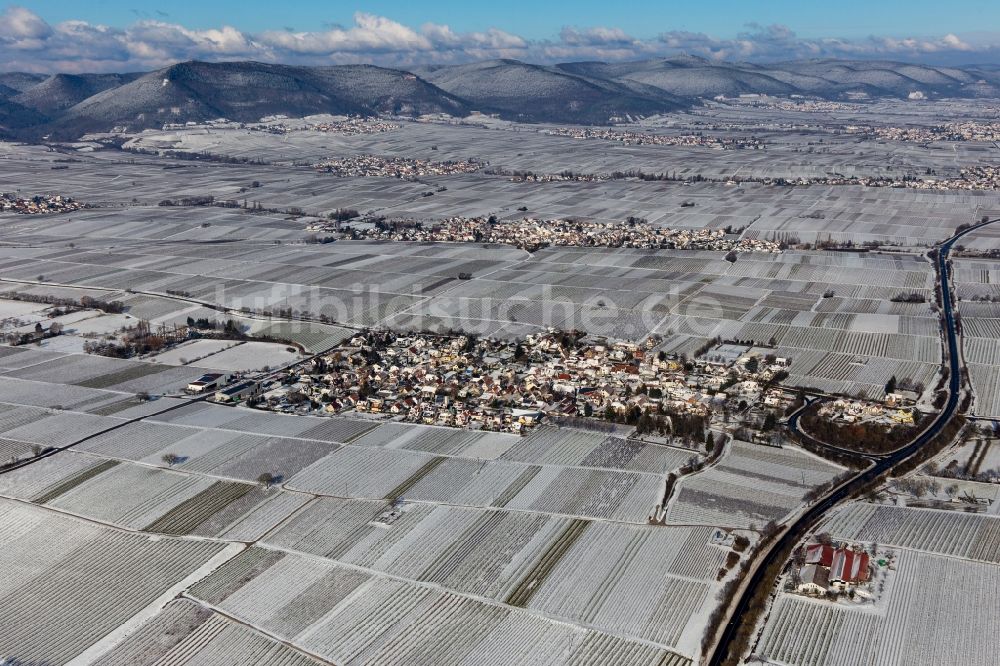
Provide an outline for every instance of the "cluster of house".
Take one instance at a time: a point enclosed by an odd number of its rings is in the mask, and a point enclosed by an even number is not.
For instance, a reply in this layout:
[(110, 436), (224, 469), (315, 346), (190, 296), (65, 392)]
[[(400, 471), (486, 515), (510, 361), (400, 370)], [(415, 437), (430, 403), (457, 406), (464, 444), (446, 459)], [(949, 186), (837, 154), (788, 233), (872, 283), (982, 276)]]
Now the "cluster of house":
[(353, 411), (381, 414), (412, 422), (520, 433), (547, 415), (619, 418), (632, 414), (676, 414), (707, 415), (711, 405), (731, 397), (755, 400), (766, 396), (781, 365), (736, 363), (731, 368), (699, 360), (686, 366), (662, 352), (655, 352), (657, 341), (651, 338), (641, 345), (622, 342), (584, 342), (581, 335), (552, 330), (517, 342), (469, 337), (371, 331), (357, 334), (346, 344), (312, 361), (312, 365), (278, 378), (261, 396), (269, 409), (296, 413)]
[(870, 596), (865, 588), (871, 579), (871, 563), (868, 553), (845, 546), (835, 547), (831, 545), (818, 543), (806, 545), (804, 561), (799, 570), (796, 589), (800, 594), (815, 595), (824, 595), (831, 593), (853, 592), (863, 597)]
[(476, 161), (464, 160), (437, 162), (428, 160), (397, 157), (388, 157), (373, 155), (357, 155), (326, 160), (315, 165), (317, 170), (340, 177), (381, 177), (405, 179), (436, 175), (444, 175), (475, 172), (481, 168), (482, 164)]
[(888, 393), (883, 403), (879, 403), (846, 398), (842, 398), (821, 404), (817, 414), (834, 422), (851, 424), (858, 423), (886, 425), (890, 426), (909, 425), (914, 425), (914, 411), (912, 407), (912, 401), (897, 393)]
[(846, 134), (860, 134), (870, 138), (906, 142), (926, 143), (934, 141), (985, 141), (989, 142), (1000, 140), (1000, 122), (961, 121), (926, 127), (910, 127), (849, 125), (844, 128)]
[(224, 129), (245, 128), (248, 126), (243, 123), (229, 120), (223, 117), (200, 121), (189, 121), (182, 123), (165, 123), (160, 127), (164, 131), (173, 131), (186, 129), (205, 128)]
[(721, 229), (674, 229), (651, 226), (643, 221), (609, 222), (525, 219), (499, 222), (494, 218), (473, 217), (453, 217), (428, 225), (417, 223), (385, 223), (355, 232), (363, 238), (400, 241), (468, 242), (506, 244), (530, 251), (549, 246), (611, 247), (685, 249), (781, 253), (780, 245), (769, 240), (728, 235)]
[(401, 124), (381, 120), (377, 118), (351, 117), (344, 120), (335, 120), (328, 122), (322, 122), (312, 126), (312, 130), (328, 133), (344, 135), (368, 135), (386, 133), (400, 128)]
[(735, 185), (745, 182), (752, 182), (767, 185), (794, 186), (829, 185), (859, 185), (867, 187), (881, 187), (930, 190), (968, 190), (972, 191), (1000, 189), (1000, 166), (976, 166), (961, 169), (958, 177), (939, 178), (928, 176), (834, 176), (787, 178), (783, 177), (767, 177), (729, 178), (724, 182), (728, 185)]
[(0, 197), (0, 212), (12, 212), (20, 214), (33, 214), (62, 213), (81, 209), (85, 205), (71, 198), (60, 195), (42, 195), (30, 197), (23, 197), (9, 193), (2, 193)]
[(822, 113), (842, 111), (856, 112), (864, 110), (864, 106), (854, 103), (850, 103), (822, 100), (794, 99), (785, 99), (759, 95), (742, 95), (738, 98), (728, 98), (724, 96), (716, 96), (714, 100), (734, 105), (745, 106), (768, 110), (776, 110), (815, 113)]
[(384, 133), (401, 128), (400, 124), (383, 120), (373, 117), (349, 116), (323, 116), (322, 119), (310, 118), (292, 120), (283, 118), (277, 121), (265, 122), (247, 125), (240, 125), (241, 128), (267, 133), (283, 135), (295, 131), (317, 131), (330, 134), (349, 135), (370, 135)]
[(928, 189), (969, 190), (993, 190), (1000, 189), (1000, 166), (990, 165), (976, 166), (961, 169), (959, 177), (939, 180), (931, 180), (927, 179), (923, 181)]
[(508, 175), (511, 182), (537, 182), (541, 183), (560, 182), (599, 182), (611, 180), (611, 175), (607, 174), (565, 172), (559, 173), (508, 172), (501, 169), (496, 169), (491, 172), (500, 175)]
[(722, 150), (745, 149), (762, 149), (766, 146), (763, 141), (755, 137), (720, 137), (697, 134), (674, 135), (654, 134), (608, 128), (574, 127), (559, 127), (539, 130), (543, 134), (583, 139), (597, 139), (620, 142), (626, 145), (698, 146), (704, 146)]

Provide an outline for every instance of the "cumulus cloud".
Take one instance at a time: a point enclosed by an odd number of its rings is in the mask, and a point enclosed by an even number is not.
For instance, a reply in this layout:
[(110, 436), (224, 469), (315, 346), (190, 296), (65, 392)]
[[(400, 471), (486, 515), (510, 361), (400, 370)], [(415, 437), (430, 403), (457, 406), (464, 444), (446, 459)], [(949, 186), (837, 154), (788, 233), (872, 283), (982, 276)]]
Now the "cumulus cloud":
[(41, 18), (26, 8), (15, 6), (10, 6), (0, 16), (0, 40), (9, 43), (40, 42), (52, 35), (52, 28)]
[(994, 35), (974, 47), (950, 32), (941, 37), (915, 37), (899, 38), (884, 36), (872, 36), (863, 39), (849, 40), (833, 38), (809, 39), (799, 38), (788, 26), (751, 24), (733, 39), (717, 39), (702, 33), (678, 32), (666, 32), (659, 35), (659, 40), (668, 51), (689, 53), (715, 60), (743, 59), (757, 61), (768, 61), (807, 58), (894, 58), (904, 60), (939, 62), (969, 62), (965, 54), (980, 53), (987, 59), (995, 59), (1000, 51), (1000, 35)]
[(607, 46), (611, 45), (620, 46), (637, 44), (638, 40), (631, 37), (619, 28), (597, 27), (582, 29), (566, 26), (560, 33), (560, 39), (563, 45), (572, 46)]
[(158, 12), (155, 19), (146, 14), (124, 29), (77, 20), (51, 24), (25, 7), (9, 6), (0, 13), (0, 68), (10, 71), (132, 71), (157, 68), (179, 61), (195, 59), (215, 61), (249, 59), (297, 64), (331, 64), (369, 62), (391, 66), (458, 62), (496, 58), (517, 58), (539, 63), (573, 60), (617, 61), (688, 53), (714, 60), (769, 61), (783, 59), (829, 57), (878, 58), (948, 62), (1000, 62), (1000, 35), (978, 34), (971, 39), (948, 33), (938, 37), (898, 37), (874, 36), (864, 39), (801, 39), (787, 26), (751, 24), (733, 38), (721, 38), (697, 32), (666, 31), (650, 39), (639, 39), (614, 26), (566, 27), (550, 40), (531, 40), (494, 28), (461, 33), (444, 24), (426, 23), (415, 28), (372, 13), (356, 12), (351, 26), (330, 25), (316, 31), (270, 30), (254, 34), (226, 25), (208, 29), (190, 29)]
[(432, 42), (425, 36), (408, 27), (384, 17), (360, 12), (355, 14), (355, 26), (346, 29), (336, 28), (320, 32), (269, 31), (260, 35), (260, 42), (292, 55), (320, 56), (338, 53), (387, 53), (430, 50)]

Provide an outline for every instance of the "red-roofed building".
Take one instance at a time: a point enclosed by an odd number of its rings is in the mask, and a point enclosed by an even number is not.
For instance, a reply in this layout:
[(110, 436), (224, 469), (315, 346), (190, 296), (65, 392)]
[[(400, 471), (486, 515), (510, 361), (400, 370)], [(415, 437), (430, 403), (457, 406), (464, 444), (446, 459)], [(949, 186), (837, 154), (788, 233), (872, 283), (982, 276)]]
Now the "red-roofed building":
[(843, 585), (855, 584), (867, 582), (870, 576), (868, 554), (864, 552), (856, 552), (843, 547), (835, 551), (829, 578), (831, 582)]
[(819, 594), (824, 588), (833, 591), (845, 591), (868, 582), (871, 575), (869, 553), (854, 550), (847, 547), (834, 548), (825, 544), (808, 544), (805, 548), (805, 557), (800, 572), (799, 592), (810, 594)]
[(830, 545), (820, 544), (811, 544), (806, 547), (805, 562), (806, 565), (817, 565), (828, 568), (832, 566), (834, 558), (834, 550)]

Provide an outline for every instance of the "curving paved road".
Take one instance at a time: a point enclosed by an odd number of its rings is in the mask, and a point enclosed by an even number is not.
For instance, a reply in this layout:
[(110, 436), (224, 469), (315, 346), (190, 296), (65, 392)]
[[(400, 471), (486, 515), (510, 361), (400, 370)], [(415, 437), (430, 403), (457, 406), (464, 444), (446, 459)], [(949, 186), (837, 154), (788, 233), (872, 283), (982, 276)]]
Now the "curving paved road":
[(936, 436), (954, 416), (959, 405), (961, 382), (961, 360), (950, 286), (950, 273), (947, 260), (952, 246), (962, 237), (998, 220), (994, 219), (974, 225), (954, 235), (939, 246), (937, 265), (942, 301), (942, 327), (945, 334), (950, 372), (948, 387), (948, 398), (943, 408), (931, 425), (907, 445), (876, 461), (873, 465), (831, 491), (786, 528), (759, 556), (757, 566), (746, 583), (716, 646), (707, 662), (713, 666), (721, 666), (729, 655), (742, 620), (747, 614), (751, 600), (762, 587), (774, 585), (767, 575), (767, 564), (778, 554), (790, 551), (808, 528), (815, 524), (831, 509), (851, 494), (851, 488), (858, 482), (867, 483), (909, 458)]

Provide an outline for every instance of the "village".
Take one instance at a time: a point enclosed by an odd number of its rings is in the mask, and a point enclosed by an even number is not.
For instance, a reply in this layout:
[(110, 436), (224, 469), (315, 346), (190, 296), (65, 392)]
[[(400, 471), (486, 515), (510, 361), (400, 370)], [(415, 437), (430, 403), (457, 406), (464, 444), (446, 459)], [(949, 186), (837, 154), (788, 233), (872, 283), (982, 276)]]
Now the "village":
[(356, 155), (347, 157), (326, 160), (315, 165), (318, 171), (331, 174), (338, 177), (378, 177), (408, 179), (421, 177), (471, 173), (479, 170), (483, 164), (473, 160), (437, 162), (424, 159), (413, 159), (397, 157), (386, 157), (374, 155)]
[(852, 112), (858, 112), (864, 109), (863, 105), (855, 103), (818, 99), (807, 99), (794, 95), (789, 99), (765, 95), (748, 93), (733, 97), (720, 95), (713, 98), (714, 101), (736, 106), (746, 106), (764, 110), (772, 110), (814, 113), (825, 113), (841, 111)]
[(397, 123), (385, 121), (375, 117), (349, 117), (345, 119), (334, 119), (316, 124), (311, 127), (314, 131), (348, 136), (355, 135), (367, 135), (380, 134), (398, 129), (402, 126)]
[(765, 149), (764, 141), (755, 137), (739, 137), (723, 138), (698, 134), (673, 135), (655, 134), (608, 128), (576, 127), (560, 127), (540, 130), (542, 134), (580, 139), (596, 139), (621, 142), (625, 145), (690, 146), (704, 146), (722, 150)]
[(320, 120), (314, 117), (298, 120), (278, 119), (268, 123), (241, 125), (244, 129), (282, 135), (297, 131), (313, 131), (344, 136), (373, 135), (392, 131), (401, 128), (400, 124), (384, 120), (378, 117), (346, 116), (327, 116)]
[(85, 206), (81, 203), (71, 198), (60, 195), (41, 195), (29, 197), (23, 197), (9, 193), (0, 193), (0, 212), (11, 212), (19, 214), (40, 214), (63, 213), (78, 210)]
[(931, 190), (952, 190), (985, 191), (1000, 189), (1000, 167), (989, 165), (961, 168), (957, 177), (936, 177), (932, 175), (915, 176), (911, 175), (898, 176), (841, 176), (803, 177), (794, 179), (765, 177), (761, 178), (732, 177), (724, 181), (728, 186), (748, 182), (754, 182), (766, 185), (795, 186), (824, 185), (834, 185), (838, 186), (861, 185), (867, 187), (880, 187)]
[(856, 125), (849, 125), (844, 128), (845, 133), (862, 135), (869, 138), (892, 141), (926, 143), (933, 141), (982, 141), (991, 142), (1000, 139), (1000, 123), (994, 122), (961, 121), (926, 127), (911, 127)]
[(592, 418), (678, 432), (682, 421), (693, 418), (706, 425), (713, 409), (746, 409), (752, 404), (782, 405), (779, 384), (787, 375), (788, 360), (754, 350), (727, 361), (679, 358), (655, 350), (657, 339), (651, 338), (642, 344), (588, 340), (580, 333), (551, 330), (516, 342), (464, 336), (446, 336), (370, 331), (358, 333), (344, 345), (316, 358), (299, 370), (285, 372), (261, 388), (255, 407), (300, 414), (357, 412), (409, 422), (516, 433), (521, 433), (547, 418)]
[[(564, 246), (702, 250), (781, 253), (781, 246), (773, 241), (756, 238), (741, 238), (722, 229), (674, 229), (652, 226), (639, 218), (630, 218), (623, 222), (605, 222), (566, 220), (542, 220), (531, 218), (499, 222), (494, 215), (489, 217), (452, 217), (427, 226), (417, 222), (399, 221), (393, 222), (379, 221), (373, 227), (345, 230), (352, 239), (367, 239), (427, 242), (466, 242), (504, 244), (531, 251), (550, 246)], [(323, 221), (309, 227), (308, 231), (331, 231), (336, 224)]]
[(216, 130), (233, 129), (245, 130), (270, 134), (283, 135), (296, 131), (315, 131), (346, 136), (379, 134), (395, 130), (402, 126), (397, 123), (388, 121), (376, 116), (350, 116), (325, 114), (303, 118), (290, 118), (281, 114), (262, 117), (260, 122), (242, 122), (230, 120), (224, 117), (201, 121), (190, 121), (183, 123), (166, 123), (161, 126), (162, 131), (172, 131), (190, 129), (212, 129)]

